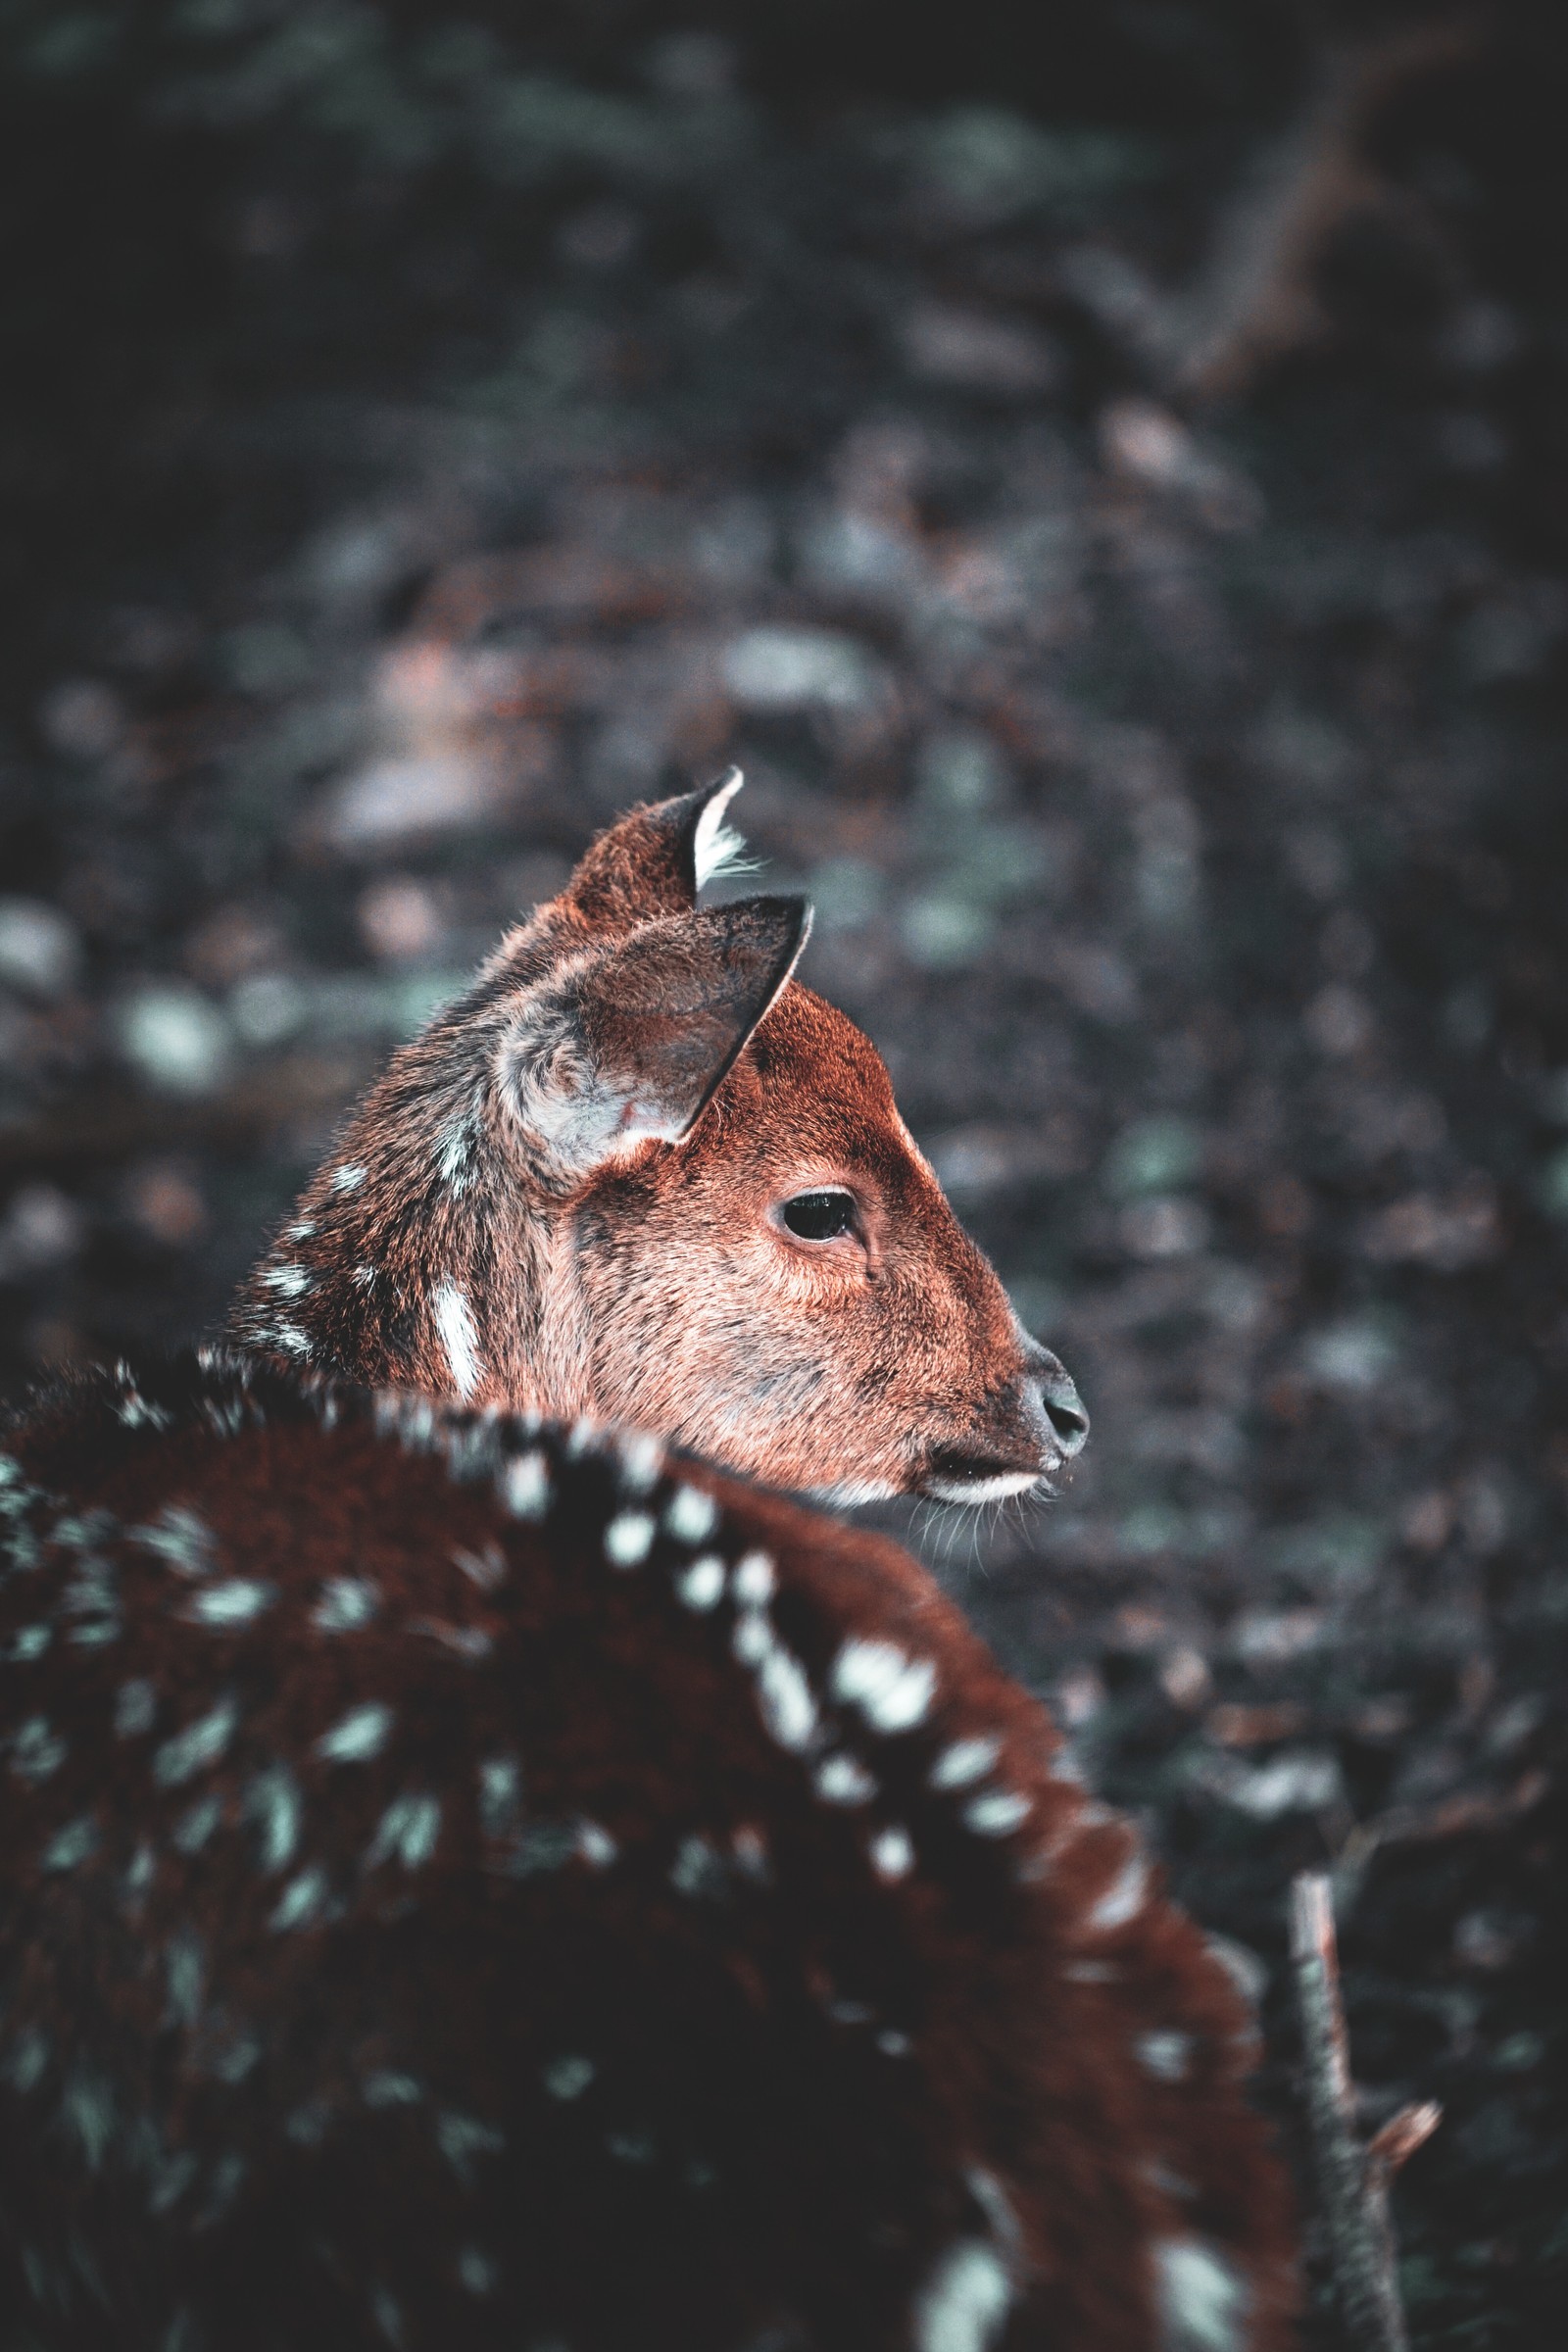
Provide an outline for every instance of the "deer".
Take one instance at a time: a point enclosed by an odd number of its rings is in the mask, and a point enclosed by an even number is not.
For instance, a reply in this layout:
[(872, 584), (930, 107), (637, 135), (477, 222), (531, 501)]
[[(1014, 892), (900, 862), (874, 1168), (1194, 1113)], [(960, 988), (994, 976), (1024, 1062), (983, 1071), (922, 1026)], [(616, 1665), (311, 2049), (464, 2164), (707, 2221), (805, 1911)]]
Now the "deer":
[(466, 1402), (643, 1427), (766, 1484), (848, 1504), (917, 1492), (948, 1502), (988, 1502), (1047, 1486), (1083, 1447), (1089, 1419), (1061, 1362), (1023, 1331), (995, 1273), (960, 1227), (897, 1109), (885, 1064), (861, 1030), (793, 977), (811, 923), (803, 899), (764, 896), (699, 907), (700, 889), (736, 867), (744, 847), (725, 814), (743, 779), (733, 768), (710, 788), (633, 811), (596, 842), (562, 894), (505, 939), (468, 991), (391, 1059), (241, 1294), (230, 1327), (237, 1343), (287, 1363)]
[(232, 1344), (74, 1376), (0, 1427), (0, 2345), (32, 2352), (1283, 2352), (1295, 2305), (1293, 2218), (1283, 2172), (1247, 2095), (1257, 2034), (1228, 1961), (1169, 1898), (1133, 1827), (1084, 1790), (1044, 1707), (1002, 1670), (930, 1575), (893, 1541), (822, 1505), (900, 1493), (969, 1501), (1051, 1488), (1081, 1448), (1088, 1422), (1066, 1372), (1020, 1325), (907, 1133), (870, 1042), (794, 978), (809, 914), (789, 898), (697, 905), (730, 842), (732, 779), (624, 818), (370, 1091), (235, 1304)]

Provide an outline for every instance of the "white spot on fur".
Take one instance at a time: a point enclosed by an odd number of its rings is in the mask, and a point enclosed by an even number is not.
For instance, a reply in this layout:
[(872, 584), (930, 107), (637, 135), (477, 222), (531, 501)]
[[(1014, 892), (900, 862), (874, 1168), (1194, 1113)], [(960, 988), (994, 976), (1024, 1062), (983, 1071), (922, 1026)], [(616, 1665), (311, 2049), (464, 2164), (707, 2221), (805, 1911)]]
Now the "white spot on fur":
[(769, 1650), (773, 1638), (765, 1617), (760, 1612), (749, 1611), (738, 1616), (732, 1638), (732, 1652), (740, 1662), (755, 1668), (759, 1666)]
[(291, 1225), (284, 1230), (283, 1239), (295, 1242), (305, 1241), (316, 1236), (317, 1228), (313, 1222), (303, 1221)]
[(1165, 2240), (1154, 2247), (1156, 2292), (1161, 2328), (1159, 2352), (1237, 2352), (1248, 2300), (1246, 2286), (1233, 2269), (1212, 2248), (1194, 2238)]
[(357, 1189), (364, 1183), (367, 1171), (363, 1165), (346, 1164), (335, 1170), (330, 1181), (332, 1192), (347, 1194)]
[(336, 1762), (361, 1762), (370, 1760), (382, 1751), (390, 1733), (393, 1717), (391, 1708), (379, 1702), (371, 1702), (353, 1709), (334, 1727), (316, 1741), (316, 1752), (325, 1760)]
[(623, 1432), (617, 1442), (622, 1486), (629, 1494), (644, 1495), (651, 1492), (662, 1472), (664, 1456), (662, 1447), (657, 1439), (642, 1432)]
[(193, 1595), (186, 1613), (191, 1620), (219, 1629), (226, 1629), (249, 1623), (270, 1606), (276, 1596), (275, 1588), (269, 1584), (250, 1580), (234, 1580), (201, 1589)]
[(650, 1514), (643, 1512), (626, 1512), (618, 1515), (606, 1526), (603, 1540), (605, 1554), (612, 1566), (623, 1570), (637, 1567), (648, 1557), (656, 1532), (656, 1523)]
[(796, 1753), (809, 1746), (817, 1727), (817, 1709), (805, 1670), (785, 1646), (773, 1640), (758, 1666), (757, 1682), (759, 1702), (765, 1728), (779, 1745)]
[(459, 1546), (453, 1553), (454, 1564), (481, 1591), (488, 1593), (498, 1589), (506, 1574), (506, 1560), (498, 1545), (492, 1542), (476, 1552)]
[[(270, 1336), (272, 1343), (286, 1352), (307, 1359), (311, 1355), (312, 1345), (308, 1334), (298, 1326), (281, 1320), (271, 1328)], [(268, 1335), (264, 1331), (261, 1336), (265, 1339)]]
[(995, 2250), (976, 2238), (958, 2242), (941, 2258), (922, 2290), (915, 2311), (914, 2344), (917, 2352), (986, 2352), (1011, 2306), (1012, 2291), (1006, 2269)]
[(736, 1564), (733, 1575), (733, 1593), (738, 1604), (748, 1607), (763, 1607), (770, 1598), (776, 1583), (773, 1561), (764, 1551), (751, 1551)]
[(471, 1120), (466, 1115), (445, 1130), (437, 1146), (436, 1158), (438, 1173), (455, 1196), (461, 1197), (472, 1173), (473, 1150), (476, 1139)]
[(223, 1698), (204, 1717), (156, 1750), (153, 1766), (155, 1779), (164, 1787), (178, 1786), (221, 1756), (238, 1723), (238, 1713), (233, 1701)]
[(528, 1520), (542, 1520), (548, 1513), (553, 1498), (548, 1465), (545, 1457), (540, 1451), (529, 1451), (506, 1463), (501, 1482), (503, 1500), (511, 1516)]
[(936, 1789), (952, 1789), (965, 1787), (982, 1778), (996, 1764), (1001, 1752), (1001, 1740), (992, 1737), (978, 1737), (956, 1741), (939, 1755), (929, 1773), (929, 1785)]
[(1133, 2047), (1142, 2066), (1157, 2080), (1174, 2082), (1182, 2080), (1188, 2069), (1192, 2048), (1191, 2036), (1181, 2032), (1173, 2030), (1155, 2030), (1136, 2037)]
[(617, 1859), (619, 1849), (615, 1839), (600, 1824), (584, 1819), (578, 1824), (577, 1838), (577, 1851), (592, 1869), (606, 1869)]
[(381, 1596), (378, 1588), (367, 1579), (338, 1578), (328, 1581), (323, 1587), (311, 1620), (317, 1630), (330, 1635), (361, 1630), (373, 1619), (380, 1605)]
[(976, 1835), (988, 1838), (1001, 1838), (1010, 1834), (1027, 1818), (1031, 1810), (1031, 1801), (1017, 1791), (1000, 1790), (979, 1795), (965, 1806), (962, 1817), (967, 1827)]
[(885, 1881), (894, 1882), (906, 1876), (913, 1867), (914, 1851), (908, 1832), (897, 1824), (886, 1827), (872, 1838), (869, 1849), (873, 1871)]
[(572, 2102), (583, 2093), (595, 2079), (596, 2067), (585, 2055), (564, 2054), (547, 2063), (542, 2072), (543, 2084), (549, 2095), (563, 2102)]
[(857, 1759), (847, 1754), (840, 1753), (828, 1756), (818, 1767), (814, 1777), (814, 1785), (820, 1800), (833, 1805), (852, 1806), (866, 1802), (877, 1793), (878, 1783)]
[(457, 2259), (456, 2269), (459, 2281), (466, 2291), (477, 2296), (484, 2296), (493, 2292), (500, 2278), (500, 2266), (494, 2258), (479, 2248), (470, 2246), (462, 2250)]
[(312, 1867), (296, 1877), (284, 1889), (269, 1923), (273, 1932), (287, 1932), (307, 1927), (318, 1917), (326, 1902), (328, 1889), (324, 1871)]
[(876, 2046), (881, 2053), (893, 2059), (908, 2055), (913, 2045), (909, 2036), (897, 2029), (886, 2029), (876, 2035)]
[(261, 1285), (281, 1297), (291, 1298), (302, 1296), (312, 1288), (312, 1278), (304, 1266), (296, 1264), (286, 1264), (265, 1269), (260, 1278)]
[(736, 1830), (731, 1840), (738, 1868), (748, 1877), (760, 1884), (769, 1883), (771, 1876), (766, 1843), (761, 1832), (754, 1826), (744, 1825)]
[(440, 1800), (429, 1794), (408, 1794), (393, 1800), (384, 1812), (365, 1857), (368, 1869), (395, 1858), (409, 1872), (421, 1868), (433, 1855), (438, 1841), (441, 1824)]
[(1148, 1869), (1143, 1857), (1135, 1853), (1130, 1855), (1110, 1887), (1097, 1902), (1087, 1916), (1087, 1924), (1092, 1932), (1104, 1933), (1121, 1926), (1134, 1917), (1144, 1903), (1148, 1883)]
[(663, 1518), (666, 1531), (676, 1541), (693, 1544), (706, 1541), (717, 1528), (720, 1515), (718, 1505), (710, 1494), (688, 1486), (680, 1486), (673, 1494), (665, 1507)]
[(722, 1560), (717, 1554), (708, 1553), (693, 1561), (690, 1567), (676, 1576), (675, 1583), (677, 1593), (683, 1604), (694, 1611), (707, 1612), (715, 1606), (724, 1592), (726, 1571)]
[(467, 1299), (464, 1292), (455, 1284), (445, 1283), (437, 1286), (433, 1300), (435, 1322), (445, 1349), (453, 1382), (460, 1396), (467, 1397), (476, 1386), (484, 1368), (478, 1351), (477, 1339)]
[(709, 800), (698, 820), (693, 839), (693, 853), (696, 888), (700, 890), (712, 880), (746, 869), (744, 837), (723, 821), (729, 805), (744, 783), (743, 771), (732, 767)]
[(890, 1734), (908, 1730), (925, 1719), (936, 1686), (936, 1668), (929, 1660), (913, 1660), (894, 1644), (854, 1639), (845, 1643), (833, 1665), (832, 1686), (835, 1697), (858, 1707), (874, 1730)]

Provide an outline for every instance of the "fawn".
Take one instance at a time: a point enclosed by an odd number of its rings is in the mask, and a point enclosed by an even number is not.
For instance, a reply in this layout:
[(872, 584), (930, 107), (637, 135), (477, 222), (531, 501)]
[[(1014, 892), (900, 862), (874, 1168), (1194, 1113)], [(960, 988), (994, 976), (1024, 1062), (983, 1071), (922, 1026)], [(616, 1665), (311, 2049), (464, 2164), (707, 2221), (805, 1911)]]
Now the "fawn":
[(1089, 1429), (1075, 1388), (1056, 1358), (1024, 1334), (992, 1269), (961, 1230), (898, 1112), (881, 1057), (851, 1021), (791, 978), (809, 927), (804, 901), (767, 897), (698, 910), (695, 895), (741, 848), (724, 816), (741, 777), (733, 770), (710, 789), (636, 811), (599, 839), (562, 895), (505, 940), (468, 992), (392, 1059), (241, 1297), (234, 1337), (286, 1362), (459, 1400), (644, 1427), (767, 1484), (854, 1501), (914, 1491), (974, 1502), (1033, 1489), (1078, 1451)]
[(8, 1571), (0, 1588), (0, 2348), (13, 2352), (1261, 2352), (1287, 2340), (1292, 2241), (1281, 2177), (1244, 2096), (1253, 2035), (1226, 1968), (1157, 1888), (1133, 1834), (1061, 1770), (1054, 1728), (899, 1547), (685, 1456), (673, 1440), (781, 1485), (983, 1496), (1048, 1481), (1087, 1427), (1066, 1374), (1023, 1334), (902, 1126), (873, 1050), (791, 977), (807, 915), (787, 900), (697, 911), (695, 887), (722, 842), (723, 788), (628, 818), (374, 1090), (237, 1310), (251, 1349), (90, 1376), (14, 1421), (0, 1472)]

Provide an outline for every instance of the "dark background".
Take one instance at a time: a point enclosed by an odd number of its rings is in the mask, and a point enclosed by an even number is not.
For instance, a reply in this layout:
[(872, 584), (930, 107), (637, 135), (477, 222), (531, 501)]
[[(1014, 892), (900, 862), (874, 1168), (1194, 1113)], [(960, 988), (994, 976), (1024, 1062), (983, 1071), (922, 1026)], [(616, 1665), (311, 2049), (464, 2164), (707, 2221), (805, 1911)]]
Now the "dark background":
[(1568, 2307), (1568, 1926), (1563, 1827), (1568, 1156), (1568, 809), (1559, 767), (1568, 642), (1568, 47), (1559, 5), (1297, 8), (1260, 0), (1090, 0), (1068, 7), (473, 5), (222, 0), (98, 8), (0, 3), (0, 1354), (9, 1391), (51, 1364), (208, 1329), (377, 1061), (620, 807), (742, 760), (742, 818), (774, 885), (809, 887), (820, 911), (808, 971), (884, 1048), (912, 1124), (1030, 1319), (1079, 1377), (1097, 1435), (1069, 1497), (1038, 1518), (913, 1528), (1007, 1660), (1069, 1723), (1092, 1777), (1147, 1818), (1184, 1898), (1242, 1948), (1265, 1993), (1269, 2105), (1296, 2133), (1295, 2049), (1280, 1963), (1289, 1872), (1334, 1867), (1366, 2122), (1432, 2095), (1447, 2115), (1397, 2194), (1411, 2329), (1421, 2347), (1546, 2347)]

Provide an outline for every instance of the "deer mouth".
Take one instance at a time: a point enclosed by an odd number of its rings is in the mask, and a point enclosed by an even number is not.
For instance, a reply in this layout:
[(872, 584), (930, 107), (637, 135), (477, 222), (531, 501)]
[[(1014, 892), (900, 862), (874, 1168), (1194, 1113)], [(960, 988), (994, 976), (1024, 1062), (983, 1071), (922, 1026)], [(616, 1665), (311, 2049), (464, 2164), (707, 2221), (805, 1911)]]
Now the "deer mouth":
[(931, 1456), (917, 1484), (917, 1492), (928, 1498), (965, 1505), (979, 1505), (1036, 1492), (1051, 1493), (1044, 1466), (1038, 1457), (1027, 1465), (991, 1454), (942, 1448)]

